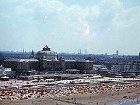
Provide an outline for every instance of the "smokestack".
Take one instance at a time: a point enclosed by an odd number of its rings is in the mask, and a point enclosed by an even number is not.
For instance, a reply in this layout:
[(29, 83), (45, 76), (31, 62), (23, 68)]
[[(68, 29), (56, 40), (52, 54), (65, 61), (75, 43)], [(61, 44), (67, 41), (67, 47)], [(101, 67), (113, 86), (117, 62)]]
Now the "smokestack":
[(140, 59), (140, 51), (139, 53), (139, 61)]
[(80, 50), (80, 55), (81, 53), (81, 48)]
[(118, 57), (118, 50), (116, 50), (116, 54)]

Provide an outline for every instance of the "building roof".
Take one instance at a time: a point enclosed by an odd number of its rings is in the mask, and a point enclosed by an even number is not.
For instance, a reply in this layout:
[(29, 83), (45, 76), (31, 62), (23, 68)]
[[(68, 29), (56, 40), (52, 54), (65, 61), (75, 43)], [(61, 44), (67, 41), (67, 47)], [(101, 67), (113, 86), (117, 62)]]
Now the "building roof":
[(5, 71), (12, 71), (11, 68), (5, 68), (4, 72)]
[(94, 61), (86, 60), (64, 60), (67, 62), (92, 62)]
[(51, 51), (49, 47), (47, 45), (41, 50), (44, 51)]
[(39, 60), (36, 59), (8, 59), (3, 61), (9, 61), (22, 62), (30, 62), (34, 61), (35, 62)]
[(51, 60), (45, 59), (42, 60), (45, 61), (60, 61), (56, 59)]
[(46, 54), (53, 55), (51, 54), (55, 55), (58, 54), (56, 52), (52, 51), (44, 50), (46, 51), (42, 50), (40, 51), (38, 51), (37, 54), (41, 53), (42, 54)]

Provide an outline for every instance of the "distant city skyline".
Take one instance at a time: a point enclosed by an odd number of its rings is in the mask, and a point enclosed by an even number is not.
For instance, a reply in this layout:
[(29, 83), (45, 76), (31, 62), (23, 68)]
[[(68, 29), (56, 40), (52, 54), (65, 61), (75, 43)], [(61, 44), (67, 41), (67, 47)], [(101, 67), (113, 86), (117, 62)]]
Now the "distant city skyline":
[(30, 50), (38, 51), (42, 49), (46, 44), (54, 51), (59, 52), (72, 52), (77, 53), (81, 49), (83, 53), (108, 54), (115, 54), (117, 49), (119, 54), (124, 55), (122, 54), (138, 55), (140, 51), (140, 1), (138, 0), (0, 0), (0, 51), (23, 51), (23, 49), (26, 51), (32, 51)]

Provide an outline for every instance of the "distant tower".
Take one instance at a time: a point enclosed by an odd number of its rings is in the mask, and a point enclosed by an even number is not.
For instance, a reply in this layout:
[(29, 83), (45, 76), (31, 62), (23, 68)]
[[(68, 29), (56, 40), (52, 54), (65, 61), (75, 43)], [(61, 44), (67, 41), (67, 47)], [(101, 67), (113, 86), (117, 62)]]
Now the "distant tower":
[(23, 54), (25, 52), (23, 48)]
[(87, 49), (85, 49), (85, 54), (87, 54)]
[(81, 48), (80, 50), (80, 55), (81, 53)]
[(116, 50), (116, 54), (118, 57), (118, 50)]
[(30, 57), (30, 58), (34, 58), (34, 51), (32, 50)]
[(140, 59), (140, 51), (139, 53), (139, 61)]

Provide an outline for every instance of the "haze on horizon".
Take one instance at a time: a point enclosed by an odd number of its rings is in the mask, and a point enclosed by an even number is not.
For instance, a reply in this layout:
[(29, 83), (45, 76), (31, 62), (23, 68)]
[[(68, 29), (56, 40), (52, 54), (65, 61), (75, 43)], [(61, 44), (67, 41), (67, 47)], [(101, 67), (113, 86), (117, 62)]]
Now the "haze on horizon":
[(0, 0), (0, 51), (21, 51), (24, 49), (27, 51), (31, 51), (32, 49), (36, 51), (41, 50), (46, 44), (50, 47), (57, 52), (76, 52), (80, 49), (84, 50), (87, 49), (88, 53), (106, 53), (110, 54), (115, 53), (116, 50), (119, 50), (119, 53), (124, 54), (138, 54), (140, 51), (140, 0)]

